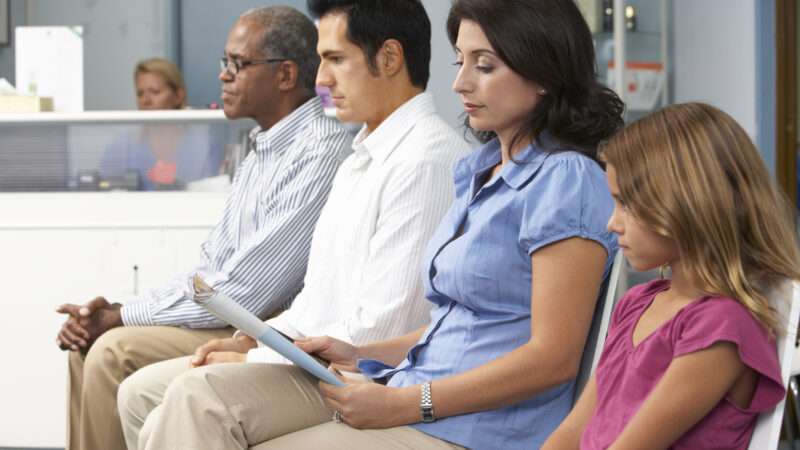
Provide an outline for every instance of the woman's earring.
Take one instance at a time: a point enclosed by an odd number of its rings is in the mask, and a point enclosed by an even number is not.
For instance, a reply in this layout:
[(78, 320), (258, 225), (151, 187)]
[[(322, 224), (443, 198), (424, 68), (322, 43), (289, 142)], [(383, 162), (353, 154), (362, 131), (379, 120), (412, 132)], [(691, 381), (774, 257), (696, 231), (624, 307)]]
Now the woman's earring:
[(665, 279), (670, 271), (670, 268), (668, 264), (666, 264), (659, 267), (659, 275), (661, 280)]
[(545, 89), (541, 88), (538, 90), (538, 94), (541, 95), (546, 95), (547, 93), (547, 91)]

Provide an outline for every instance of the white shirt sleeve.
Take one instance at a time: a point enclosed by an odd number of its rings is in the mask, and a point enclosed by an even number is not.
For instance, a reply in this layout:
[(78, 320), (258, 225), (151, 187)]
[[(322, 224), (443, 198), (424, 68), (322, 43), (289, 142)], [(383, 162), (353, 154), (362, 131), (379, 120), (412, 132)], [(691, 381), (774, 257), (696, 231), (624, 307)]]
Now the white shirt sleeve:
[(293, 364), (292, 362), (268, 347), (264, 346), (260, 346), (248, 351), (246, 359), (246, 363), (260, 363), (283, 364)]

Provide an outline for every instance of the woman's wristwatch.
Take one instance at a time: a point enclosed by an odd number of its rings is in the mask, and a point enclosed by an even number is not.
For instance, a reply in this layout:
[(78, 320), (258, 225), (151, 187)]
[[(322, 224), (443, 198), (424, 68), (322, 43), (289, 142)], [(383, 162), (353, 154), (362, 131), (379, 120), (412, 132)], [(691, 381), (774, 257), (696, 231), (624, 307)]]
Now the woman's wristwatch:
[(421, 417), (423, 423), (433, 423), (436, 419), (433, 406), (431, 394), (431, 382), (427, 382), (421, 385), (421, 401), (420, 405)]

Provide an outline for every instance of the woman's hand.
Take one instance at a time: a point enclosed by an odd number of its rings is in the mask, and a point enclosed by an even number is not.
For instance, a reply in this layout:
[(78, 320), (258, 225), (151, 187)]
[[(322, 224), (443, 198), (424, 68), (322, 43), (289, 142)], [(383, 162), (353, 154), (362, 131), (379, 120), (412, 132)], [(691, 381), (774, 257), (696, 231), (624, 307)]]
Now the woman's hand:
[(227, 362), (245, 362), (247, 353), (250, 349), (255, 348), (257, 344), (255, 340), (247, 335), (242, 334), (235, 337), (220, 339), (213, 339), (197, 348), (193, 357), (190, 362), (192, 367), (198, 367), (213, 364)]
[(295, 341), (295, 345), (307, 353), (316, 355), (330, 362), (332, 368), (355, 373), (360, 371), (357, 366), (358, 352), (358, 348), (348, 343), (327, 336), (322, 337), (312, 337)]
[(340, 413), (343, 422), (355, 428), (364, 429), (386, 428), (411, 424), (419, 421), (421, 416), (419, 408), (420, 394), (419, 386), (411, 386), (403, 388), (394, 388), (371, 382), (356, 382), (352, 382), (344, 387), (337, 387), (323, 382), (319, 383), (321, 393), (326, 404), (332, 409)]

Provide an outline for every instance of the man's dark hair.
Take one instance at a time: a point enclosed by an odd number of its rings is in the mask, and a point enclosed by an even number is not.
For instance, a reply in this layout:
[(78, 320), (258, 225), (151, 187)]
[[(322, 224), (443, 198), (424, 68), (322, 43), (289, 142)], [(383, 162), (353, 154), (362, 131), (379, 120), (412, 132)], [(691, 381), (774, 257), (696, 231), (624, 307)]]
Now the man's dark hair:
[(396, 39), (402, 46), (411, 83), (417, 87), (426, 88), (430, 73), (431, 37), (431, 26), (429, 18), (420, 0), (308, 0), (307, 5), (311, 15), (316, 18), (320, 18), (330, 13), (344, 13), (347, 17), (347, 38), (361, 48), (373, 73), (377, 72), (375, 57), (385, 41), (389, 39)]

